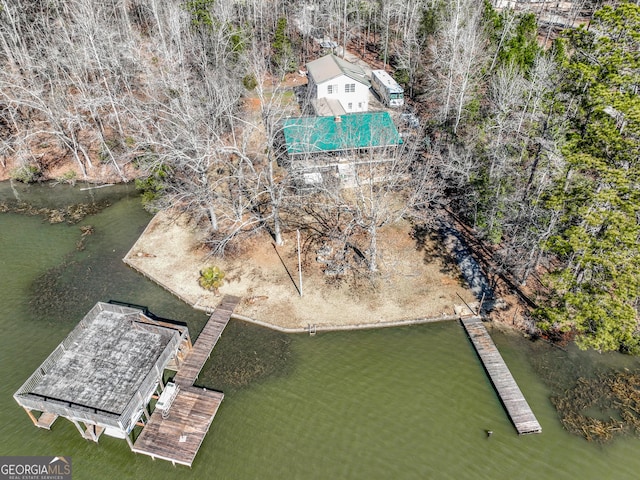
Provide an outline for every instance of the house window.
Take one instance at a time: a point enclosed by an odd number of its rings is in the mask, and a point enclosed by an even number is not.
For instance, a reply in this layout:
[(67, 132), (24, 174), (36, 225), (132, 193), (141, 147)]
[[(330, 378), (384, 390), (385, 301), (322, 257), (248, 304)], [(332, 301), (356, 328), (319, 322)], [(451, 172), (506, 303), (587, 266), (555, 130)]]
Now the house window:
[(359, 102), (358, 105), (358, 109), (362, 109), (362, 102)]
[(345, 93), (351, 93), (355, 92), (355, 83), (351, 83), (353, 84), (345, 84)]
[(350, 101), (348, 104), (348, 108), (346, 109), (351, 110), (353, 109), (353, 105)]
[(329, 94), (338, 93), (338, 85), (328, 85), (327, 88), (327, 93)]

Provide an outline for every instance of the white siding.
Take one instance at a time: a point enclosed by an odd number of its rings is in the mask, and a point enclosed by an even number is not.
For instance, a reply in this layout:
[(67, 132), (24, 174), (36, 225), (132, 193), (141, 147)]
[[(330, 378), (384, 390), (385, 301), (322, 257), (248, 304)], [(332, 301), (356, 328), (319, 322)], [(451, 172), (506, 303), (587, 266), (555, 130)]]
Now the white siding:
[[(363, 112), (368, 110), (369, 87), (345, 75), (338, 77), (317, 85), (317, 98), (330, 98), (337, 99), (348, 113), (355, 112)], [(347, 84), (350, 87), (347, 89)], [(348, 107), (351, 103), (351, 108)]]

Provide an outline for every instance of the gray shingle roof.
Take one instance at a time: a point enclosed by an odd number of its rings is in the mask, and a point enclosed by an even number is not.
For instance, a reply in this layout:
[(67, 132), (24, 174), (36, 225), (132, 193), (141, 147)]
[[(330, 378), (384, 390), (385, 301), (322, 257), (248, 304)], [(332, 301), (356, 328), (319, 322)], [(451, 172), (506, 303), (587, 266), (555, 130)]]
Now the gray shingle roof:
[(344, 75), (369, 87), (370, 83), (363, 69), (359, 66), (346, 61), (332, 54), (330, 54), (308, 63), (306, 68), (316, 84), (322, 83), (342, 75)]

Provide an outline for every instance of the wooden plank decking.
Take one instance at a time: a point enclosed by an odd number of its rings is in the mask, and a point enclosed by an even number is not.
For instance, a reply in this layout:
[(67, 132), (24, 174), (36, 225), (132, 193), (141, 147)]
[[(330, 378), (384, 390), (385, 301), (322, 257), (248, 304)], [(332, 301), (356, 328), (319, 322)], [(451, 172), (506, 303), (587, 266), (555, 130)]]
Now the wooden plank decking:
[(499, 352), (479, 317), (469, 317), (460, 319), (478, 354), (510, 418), (519, 434), (541, 433), (542, 429)]
[(233, 311), (241, 299), (238, 297), (227, 295), (222, 300), (220, 304), (213, 313), (199, 336), (192, 350), (187, 356), (173, 380), (177, 384), (181, 386), (191, 386), (195, 381), (227, 324)]
[(191, 465), (205, 437), (224, 396), (222, 392), (213, 391), (192, 386), (227, 324), (234, 309), (241, 299), (233, 296), (225, 296), (220, 304), (212, 314), (192, 349), (185, 359), (173, 381), (178, 385), (179, 390), (169, 409), (165, 414), (159, 409), (154, 410), (132, 448), (134, 452), (189, 466)]
[(191, 466), (194, 459), (207, 433), (215, 415), (224, 397), (224, 393), (193, 387), (181, 387), (170, 409), (167, 417), (163, 418), (161, 410), (155, 410), (133, 446), (133, 451), (147, 455), (187, 466)]
[(54, 422), (58, 417), (58, 415), (53, 413), (43, 412), (38, 419), (36, 424), (39, 428), (43, 428), (49, 430)]

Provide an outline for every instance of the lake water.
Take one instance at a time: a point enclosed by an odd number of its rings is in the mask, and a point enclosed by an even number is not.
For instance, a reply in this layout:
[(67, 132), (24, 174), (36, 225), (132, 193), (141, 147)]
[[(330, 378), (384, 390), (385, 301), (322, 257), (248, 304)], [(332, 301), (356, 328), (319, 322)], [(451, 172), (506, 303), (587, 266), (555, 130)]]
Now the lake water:
[[(551, 387), (570, 386), (573, 377), (607, 367), (638, 369), (636, 358), (561, 350), (495, 331), (493, 337), (543, 428), (543, 434), (518, 437), (461, 327), (455, 322), (391, 329), (289, 336), (232, 321), (203, 372), (200, 383), (225, 391), (224, 401), (191, 469), (132, 453), (124, 441), (103, 436), (98, 444), (83, 440), (71, 422), (59, 418), (50, 431), (37, 429), (11, 396), (97, 301), (119, 300), (147, 306), (157, 315), (186, 321), (195, 338), (207, 319), (124, 265), (121, 260), (150, 219), (131, 186), (119, 186), (83, 192), (67, 186), (13, 187), (6, 181), (0, 184), (0, 203), (13, 202), (17, 197), (37, 206), (61, 207), (78, 201), (109, 206), (73, 225), (65, 223), (51, 225), (40, 216), (0, 213), (0, 455), (61, 455), (73, 457), (73, 479), (151, 478), (290, 479), (638, 479), (640, 468), (640, 439), (623, 437), (607, 445), (593, 444), (564, 431), (550, 402)], [(94, 234), (81, 238), (80, 226), (92, 225)]]

